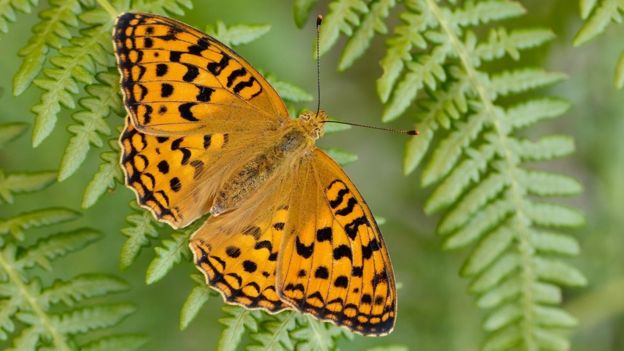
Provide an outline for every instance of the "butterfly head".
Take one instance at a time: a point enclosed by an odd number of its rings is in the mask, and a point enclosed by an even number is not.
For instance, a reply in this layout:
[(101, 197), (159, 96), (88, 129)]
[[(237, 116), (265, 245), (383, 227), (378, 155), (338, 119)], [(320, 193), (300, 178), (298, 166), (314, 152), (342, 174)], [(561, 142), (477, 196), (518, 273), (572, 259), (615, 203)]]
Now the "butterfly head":
[(315, 140), (323, 136), (324, 132), (324, 124), (327, 119), (327, 114), (322, 110), (317, 113), (316, 112), (308, 111), (303, 113), (299, 116), (298, 120), (301, 126), (305, 132), (308, 136)]

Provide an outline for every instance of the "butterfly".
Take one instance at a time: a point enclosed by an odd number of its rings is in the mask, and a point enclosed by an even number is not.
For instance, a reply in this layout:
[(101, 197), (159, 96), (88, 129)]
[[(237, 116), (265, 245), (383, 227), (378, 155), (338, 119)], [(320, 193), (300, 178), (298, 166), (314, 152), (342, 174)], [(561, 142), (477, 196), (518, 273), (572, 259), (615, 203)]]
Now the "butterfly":
[(314, 145), (323, 134), (327, 114), (307, 112), (295, 119), (290, 118), (284, 102), (262, 75), (230, 48), (204, 33), (176, 20), (147, 13), (123, 13), (117, 19), (112, 33), (126, 114), (125, 127), (120, 137), (121, 161), (126, 185), (134, 191), (139, 204), (151, 211), (156, 218), (174, 228), (183, 228), (209, 212), (211, 216), (191, 235), (189, 244), (197, 268), (204, 274), (208, 285), (220, 292), (226, 302), (273, 313), (288, 309), (294, 309), (365, 335), (384, 335), (392, 331), (395, 323), (397, 298), (393, 270), (386, 247), (371, 211), (351, 180), (334, 160)]

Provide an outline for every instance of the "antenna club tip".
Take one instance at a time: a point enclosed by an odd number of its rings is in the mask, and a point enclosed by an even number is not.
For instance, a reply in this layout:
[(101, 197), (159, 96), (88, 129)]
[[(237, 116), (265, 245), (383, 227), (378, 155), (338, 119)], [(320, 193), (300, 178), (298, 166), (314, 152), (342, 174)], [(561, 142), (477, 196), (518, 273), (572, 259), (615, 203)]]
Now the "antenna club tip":
[(323, 17), (320, 13), (317, 17), (316, 21), (316, 25), (319, 26), (321, 25), (323, 20)]
[(409, 135), (415, 136), (419, 135), (419, 131), (415, 129), (413, 130), (411, 130), (406, 133)]

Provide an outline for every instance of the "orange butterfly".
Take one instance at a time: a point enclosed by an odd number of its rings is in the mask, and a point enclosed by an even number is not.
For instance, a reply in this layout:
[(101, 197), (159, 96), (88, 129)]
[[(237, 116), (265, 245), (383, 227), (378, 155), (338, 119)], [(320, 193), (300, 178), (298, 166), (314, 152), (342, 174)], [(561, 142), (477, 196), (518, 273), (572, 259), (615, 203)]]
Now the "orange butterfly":
[(304, 113), (297, 119), (291, 119), (283, 101), (269, 84), (251, 65), (229, 48), (210, 36), (180, 22), (153, 14), (125, 13), (117, 18), (113, 36), (125, 105), (128, 115), (120, 141), (122, 149), (121, 161), (127, 186), (135, 192), (139, 203), (150, 210), (157, 219), (177, 228), (184, 227), (208, 212), (212, 216), (191, 236), (190, 245), (196, 266), (205, 275), (207, 283), (221, 293), (227, 302), (274, 313), (286, 309), (295, 309), (366, 335), (385, 335), (393, 329), (396, 312), (396, 291), (393, 271), (387, 250), (375, 221), (365, 201), (339, 165), (315, 146), (315, 141), (322, 136), (326, 113)]

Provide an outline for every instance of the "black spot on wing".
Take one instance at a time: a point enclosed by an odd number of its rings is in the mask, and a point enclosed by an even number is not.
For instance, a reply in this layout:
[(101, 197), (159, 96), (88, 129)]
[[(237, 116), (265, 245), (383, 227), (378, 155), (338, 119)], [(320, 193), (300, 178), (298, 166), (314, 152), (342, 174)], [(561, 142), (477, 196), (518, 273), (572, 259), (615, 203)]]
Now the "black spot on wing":
[(314, 251), (314, 243), (313, 243), (308, 246), (307, 246), (300, 241), (298, 235), (296, 238), (296, 251), (298, 255), (306, 259), (310, 257)]
[(190, 121), (200, 121), (193, 114), (191, 110), (192, 107), (196, 105), (196, 103), (195, 103), (189, 102), (191, 103), (186, 103), (179, 105), (178, 109), (182, 117), (183, 118)]

